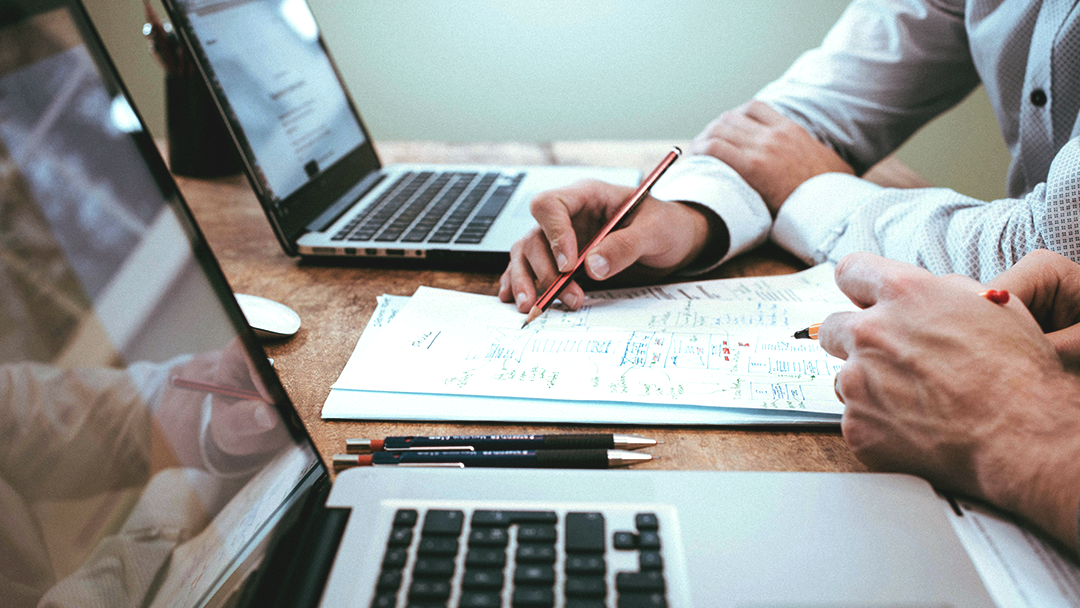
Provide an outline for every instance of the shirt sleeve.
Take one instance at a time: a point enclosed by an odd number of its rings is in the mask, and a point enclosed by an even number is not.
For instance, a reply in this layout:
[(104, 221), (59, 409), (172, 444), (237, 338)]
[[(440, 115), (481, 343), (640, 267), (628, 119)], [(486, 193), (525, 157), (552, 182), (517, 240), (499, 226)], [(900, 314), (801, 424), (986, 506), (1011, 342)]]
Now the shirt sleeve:
[(713, 258), (694, 265), (683, 273), (692, 274), (708, 271), (734, 256), (757, 246), (767, 240), (772, 221), (770, 213), (761, 196), (743, 180), (734, 169), (714, 157), (706, 155), (697, 155), (686, 158), (672, 166), (650, 191), (657, 199), (694, 203), (702, 206), (716, 214), (726, 225), (729, 238), (729, 245), (726, 251), (717, 252)]
[(979, 84), (964, 25), (963, 0), (854, 0), (827, 34), (821, 46), (800, 56), (783, 76), (760, 91), (755, 98), (768, 103), (831, 147), (860, 174), (896, 149), (921, 126), (960, 101)]
[(808, 180), (791, 195), (779, 212), (770, 236), (779, 244), (810, 264), (836, 260), (853, 251), (867, 251), (925, 267), (936, 274), (961, 273), (986, 282), (1034, 249), (1047, 248), (1080, 263), (1080, 137), (1069, 141), (1058, 153), (1051, 165), (1047, 181), (1022, 198), (982, 201), (942, 188), (904, 189), (884, 188), (847, 174), (826, 174)]

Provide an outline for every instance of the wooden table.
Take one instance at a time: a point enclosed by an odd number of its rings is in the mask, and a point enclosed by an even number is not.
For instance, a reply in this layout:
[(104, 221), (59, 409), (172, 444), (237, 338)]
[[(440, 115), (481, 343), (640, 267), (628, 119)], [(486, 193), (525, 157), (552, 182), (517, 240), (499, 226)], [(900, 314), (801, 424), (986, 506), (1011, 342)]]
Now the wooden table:
[[(244, 176), (207, 180), (177, 178), (181, 188), (234, 290), (283, 302), (298, 312), (304, 322), (298, 334), (290, 340), (265, 345), (285, 386), (324, 459), (344, 451), (346, 438), (397, 435), (517, 433), (534, 432), (627, 432), (659, 439), (662, 443), (649, 451), (658, 458), (638, 468), (748, 470), (865, 471), (847, 448), (838, 430), (720, 428), (716, 427), (605, 427), (573, 425), (550, 425), (365, 422), (323, 421), (320, 416), (322, 404), (352, 351), (381, 294), (411, 295), (420, 285), (491, 295), (497, 294), (499, 270), (447, 271), (360, 262), (348, 265), (316, 264), (288, 257), (280, 247)], [(385, 163), (416, 162), (535, 164), (586, 164), (636, 167), (647, 173), (673, 142), (644, 141), (640, 142), (588, 142), (461, 144), (426, 142), (381, 143), (379, 153)], [(767, 247), (724, 264), (707, 278), (784, 274), (803, 268), (798, 260), (775, 247)], [(917, 185), (920, 178), (902, 166), (883, 163), (886, 167), (877, 181), (897, 185)]]

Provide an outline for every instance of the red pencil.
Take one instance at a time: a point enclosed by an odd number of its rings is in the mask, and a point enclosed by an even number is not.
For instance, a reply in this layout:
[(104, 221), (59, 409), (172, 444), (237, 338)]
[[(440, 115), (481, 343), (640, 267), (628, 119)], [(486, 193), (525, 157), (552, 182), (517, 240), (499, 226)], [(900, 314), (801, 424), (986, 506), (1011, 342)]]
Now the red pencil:
[(559, 277), (546, 289), (531, 309), (522, 327), (523, 328), (545, 311), (568, 284), (574, 274), (581, 266), (593, 248), (614, 229), (619, 222), (642, 200), (646, 197), (652, 187), (681, 154), (679, 147), (674, 147), (659, 164), (640, 184), (616, 212), (580, 252), (574, 265), (570, 270), (561, 273)]
[(191, 390), (196, 390), (238, 399), (251, 400), (255, 400), (270, 403), (264, 396), (257, 392), (244, 389), (230, 387), (182, 378), (178, 376), (173, 376), (169, 379), (171, 385), (179, 388)]

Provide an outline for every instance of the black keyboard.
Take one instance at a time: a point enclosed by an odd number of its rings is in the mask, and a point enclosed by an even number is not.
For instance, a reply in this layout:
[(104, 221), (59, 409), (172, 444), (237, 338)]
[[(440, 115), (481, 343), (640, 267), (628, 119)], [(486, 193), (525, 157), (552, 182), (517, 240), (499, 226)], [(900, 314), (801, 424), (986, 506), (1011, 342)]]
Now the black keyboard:
[(361, 241), (421, 243), (449, 243), (478, 244), (524, 178), (524, 173), (506, 175), (496, 172), (483, 173), (471, 172), (424, 172), (405, 172), (360, 213), (353, 218), (331, 238), (337, 241)]
[[(509, 606), (516, 608), (611, 608), (667, 607), (666, 590), (658, 516), (651, 512), (636, 513), (634, 530), (614, 531), (608, 544), (604, 514), (597, 512), (567, 512), (561, 517), (554, 511), (498, 510), (476, 510), (469, 514), (460, 510), (431, 509), (422, 514), (416, 509), (399, 509), (395, 514), (371, 608), (483, 608)], [(613, 552), (637, 552), (637, 569), (609, 573), (609, 546)]]

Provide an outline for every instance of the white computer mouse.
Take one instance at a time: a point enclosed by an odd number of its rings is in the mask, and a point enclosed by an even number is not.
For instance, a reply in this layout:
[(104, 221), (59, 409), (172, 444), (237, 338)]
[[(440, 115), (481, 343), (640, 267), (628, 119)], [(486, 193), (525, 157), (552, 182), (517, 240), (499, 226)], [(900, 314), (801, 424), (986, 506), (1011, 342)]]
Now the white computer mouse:
[(264, 339), (279, 339), (292, 336), (298, 331), (301, 325), (301, 320), (298, 314), (287, 306), (278, 302), (262, 297), (244, 294), (235, 294), (236, 299), (245, 317), (257, 336)]

